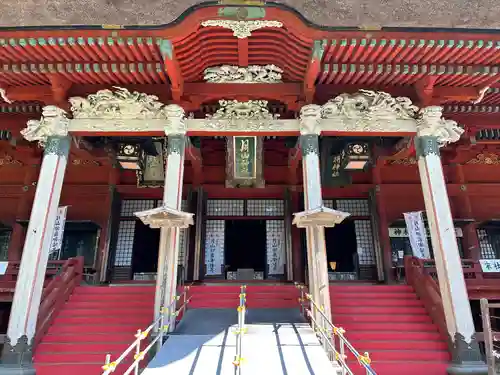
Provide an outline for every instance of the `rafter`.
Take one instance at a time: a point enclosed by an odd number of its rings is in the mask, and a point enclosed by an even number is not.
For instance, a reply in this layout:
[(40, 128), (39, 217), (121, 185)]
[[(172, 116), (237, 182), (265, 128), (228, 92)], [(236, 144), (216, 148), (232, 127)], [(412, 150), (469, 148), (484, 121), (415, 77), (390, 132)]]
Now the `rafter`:
[(160, 42), (160, 51), (165, 65), (165, 69), (168, 76), (170, 80), (172, 96), (175, 101), (179, 102), (183, 94), (184, 82), (180, 68), (179, 63), (176, 57), (174, 47), (171, 41), (165, 39)]
[(313, 101), (316, 88), (316, 80), (321, 69), (321, 64), (327, 43), (327, 40), (315, 40), (310, 61), (308, 63), (306, 71), (304, 78), (303, 87), (303, 92), (305, 99), (306, 103), (310, 103)]

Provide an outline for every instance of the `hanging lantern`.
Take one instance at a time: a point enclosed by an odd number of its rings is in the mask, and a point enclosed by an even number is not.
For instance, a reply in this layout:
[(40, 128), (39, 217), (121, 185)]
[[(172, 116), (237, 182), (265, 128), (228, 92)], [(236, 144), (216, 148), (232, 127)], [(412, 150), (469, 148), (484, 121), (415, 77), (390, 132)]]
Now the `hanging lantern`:
[(141, 170), (142, 166), (142, 151), (140, 145), (138, 144), (121, 143), (118, 148), (118, 152), (116, 157), (121, 167), (126, 170)]
[(348, 143), (343, 152), (343, 169), (348, 170), (364, 170), (368, 164), (370, 160), (369, 145), (368, 143), (357, 143)]

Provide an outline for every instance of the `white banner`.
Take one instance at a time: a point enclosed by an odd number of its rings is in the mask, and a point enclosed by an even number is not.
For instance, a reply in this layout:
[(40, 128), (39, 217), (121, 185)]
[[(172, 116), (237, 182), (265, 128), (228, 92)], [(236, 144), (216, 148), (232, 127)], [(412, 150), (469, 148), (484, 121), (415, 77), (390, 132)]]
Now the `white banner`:
[(224, 220), (207, 220), (206, 229), (205, 252), (206, 275), (210, 276), (221, 275), (223, 271), (222, 270), (224, 259), (225, 233)]
[(266, 220), (267, 243), (266, 246), (268, 270), (268, 275), (283, 275), (284, 273), (285, 256), (284, 239), (284, 224), (283, 220)]
[(426, 231), (422, 215), (422, 211), (405, 213), (403, 213), (406, 224), (413, 255), (421, 259), (430, 259), (430, 253), (427, 240)]
[(51, 259), (60, 259), (60, 255), (62, 247), (66, 217), (67, 210), (68, 206), (63, 206), (58, 208), (56, 219), (53, 232), (51, 244), (50, 248), (49, 253), (52, 256)]

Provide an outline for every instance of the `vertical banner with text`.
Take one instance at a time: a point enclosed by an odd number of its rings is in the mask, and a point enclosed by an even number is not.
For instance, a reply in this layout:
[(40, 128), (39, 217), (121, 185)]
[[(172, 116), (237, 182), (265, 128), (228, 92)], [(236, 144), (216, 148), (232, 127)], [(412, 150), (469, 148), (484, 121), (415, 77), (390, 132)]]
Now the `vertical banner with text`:
[(421, 259), (430, 259), (430, 253), (427, 240), (427, 233), (423, 219), (422, 211), (415, 212), (403, 213), (406, 224), (413, 255)]
[(51, 247), (50, 245), (49, 255), (51, 259), (60, 259), (61, 252), (62, 248), (66, 216), (68, 206), (63, 206), (58, 208), (57, 213), (56, 219), (52, 236)]

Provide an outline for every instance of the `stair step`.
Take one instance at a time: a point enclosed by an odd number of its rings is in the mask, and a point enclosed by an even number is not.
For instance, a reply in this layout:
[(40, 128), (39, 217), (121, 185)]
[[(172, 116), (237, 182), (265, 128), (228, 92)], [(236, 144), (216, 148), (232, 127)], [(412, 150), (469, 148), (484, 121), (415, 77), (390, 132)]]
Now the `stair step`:
[(53, 325), (49, 328), (49, 333), (54, 334), (62, 333), (81, 334), (106, 333), (118, 333), (129, 332), (133, 334), (139, 329), (141, 328), (141, 324), (132, 323), (122, 324), (113, 324), (112, 322), (108, 322), (103, 324), (81, 324), (61, 325), (57, 324)]
[[(379, 361), (372, 363), (372, 367), (377, 374), (384, 375), (428, 375), (447, 375), (446, 369), (450, 366), (447, 362), (423, 361), (406, 361), (402, 362), (398, 361)], [(355, 375), (363, 375), (367, 373), (360, 365), (355, 362), (348, 362)]]
[(113, 308), (122, 310), (129, 308), (141, 308), (150, 309), (152, 312), (154, 308), (154, 300), (152, 299), (150, 300), (139, 301), (131, 300), (121, 300), (109, 301), (105, 303), (101, 301), (86, 301), (88, 300), (74, 301), (70, 300), (65, 306), (64, 309), (102, 309), (104, 305), (107, 308)]
[[(61, 375), (65, 374), (78, 375), (101, 375), (103, 371), (102, 368), (103, 363), (100, 361), (97, 363), (73, 364), (71, 361), (67, 363), (53, 364), (45, 364), (35, 363), (34, 367), (35, 367), (37, 375)], [(123, 375), (128, 366), (125, 365), (123, 366), (118, 366), (116, 370), (113, 373), (113, 375)]]
[(372, 306), (401, 306), (403, 303), (405, 307), (414, 306), (422, 307), (423, 305), (421, 301), (417, 299), (407, 299), (402, 302), (402, 300), (394, 299), (380, 299), (371, 298), (364, 300), (362, 300), (357, 297), (352, 297), (340, 298), (331, 296), (331, 304), (341, 307), (342, 306), (360, 306), (361, 304), (365, 307)]
[(101, 308), (91, 309), (84, 309), (65, 308), (59, 313), (58, 318), (65, 317), (80, 317), (103, 316), (109, 316), (128, 315), (133, 316), (150, 315), (151, 318), (153, 318), (153, 307), (147, 308), (128, 308), (120, 309), (113, 306), (109, 307), (105, 306), (101, 306)]
[(374, 292), (352, 293), (341, 291), (330, 293), (331, 298), (335, 300), (340, 299), (355, 299), (358, 301), (364, 301), (372, 299), (383, 299), (396, 300), (400, 302), (408, 300), (418, 300), (416, 294), (411, 292), (405, 293), (392, 293)]
[(194, 299), (196, 300), (191, 300), (189, 304), (189, 308), (236, 308), (239, 304), (239, 300), (237, 299), (233, 299), (229, 300), (229, 299), (218, 300), (198, 299), (199, 300)]
[[(340, 325), (349, 333), (355, 331), (364, 333), (368, 331), (375, 332), (386, 332), (393, 333), (397, 332), (406, 333), (411, 335), (415, 332), (437, 332), (437, 328), (433, 324), (425, 323), (412, 323), (408, 322), (404, 323), (364, 323), (351, 322)], [(335, 320), (333, 323), (336, 324)]]
[(190, 293), (191, 300), (208, 299), (222, 300), (227, 299), (239, 301), (239, 293), (214, 293), (210, 292), (206, 293), (198, 292), (192, 292), (194, 293)]
[(432, 325), (432, 319), (427, 315), (397, 315), (395, 314), (391, 315), (389, 311), (386, 315), (380, 314), (350, 314), (352, 315), (344, 314), (335, 314), (333, 320), (336, 325), (341, 325), (351, 323), (360, 322), (367, 323), (371, 322), (390, 323), (426, 323)]
[(131, 343), (135, 340), (135, 336), (136, 330), (128, 332), (111, 333), (113, 334), (98, 332), (100, 333), (86, 334), (82, 334), (74, 335), (71, 333), (52, 333), (49, 328), (49, 333), (45, 335), (42, 341), (42, 345), (44, 343), (88, 343), (99, 342), (120, 343), (127, 342)]
[(99, 302), (109, 302), (113, 303), (115, 301), (123, 301), (128, 302), (132, 301), (139, 302), (145, 302), (154, 301), (154, 294), (142, 293), (137, 293), (133, 294), (127, 293), (121, 294), (75, 294), (70, 297), (70, 302), (79, 302), (83, 301), (88, 302), (94, 301)]
[(299, 305), (297, 300), (282, 300), (278, 299), (270, 300), (265, 299), (263, 300), (247, 300), (246, 304), (248, 308), (292, 308), (297, 307), (297, 309)]
[[(73, 342), (69, 343), (53, 342), (43, 342), (36, 347), (35, 359), (37, 362), (39, 353), (106, 353), (123, 353), (133, 341), (135, 339), (128, 336), (128, 339), (122, 342), (83, 342), (77, 343)], [(144, 346), (147, 343), (143, 343)]]
[(247, 300), (258, 299), (256, 300), (265, 299), (272, 299), (289, 300), (293, 300), (297, 301), (297, 300), (300, 296), (299, 294), (283, 293), (257, 293), (249, 292), (246, 294)]
[(409, 315), (427, 315), (427, 312), (423, 306), (389, 306), (391, 307), (383, 306), (339, 306), (336, 304), (332, 306), (332, 314), (335, 318), (339, 314), (369, 314), (374, 315), (387, 314), (395, 316), (396, 315), (408, 314)]
[(414, 332), (378, 332), (373, 331), (363, 332), (355, 329), (347, 330), (346, 337), (351, 341), (367, 340), (372, 341), (412, 341), (440, 341), (442, 340), (441, 336), (438, 331)]
[[(64, 353), (37, 353), (34, 360), (47, 364), (54, 363), (54, 364), (71, 362), (76, 364), (83, 363), (101, 363), (101, 366), (105, 364), (106, 352), (83, 353), (77, 352), (66, 352)], [(133, 360), (134, 352), (132, 352), (123, 360), (122, 365), (128, 366)], [(122, 353), (113, 353), (116, 355), (111, 357), (115, 359)]]
[(152, 323), (153, 319), (152, 312), (150, 311), (146, 313), (134, 315), (123, 312), (119, 315), (84, 316), (58, 316), (55, 320), (55, 325), (61, 324), (68, 325), (87, 325), (124, 324), (128, 325), (129, 324), (136, 325), (137, 329), (144, 329)]
[(73, 295), (96, 295), (100, 294), (111, 295), (120, 295), (125, 294), (129, 295), (144, 294), (154, 296), (155, 292), (155, 286), (130, 286), (124, 287), (102, 286), (80, 286), (75, 289)]
[(332, 284), (334, 285), (330, 285), (330, 291), (334, 292), (341, 291), (346, 291), (356, 293), (365, 293), (380, 292), (401, 293), (399, 292), (408, 293), (408, 292), (412, 293), (414, 292), (412, 287), (408, 285), (352, 285), (346, 284), (338, 285)]
[[(351, 344), (358, 350), (361, 352), (365, 352), (366, 351), (370, 353), (377, 350), (444, 350), (444, 351), (448, 350), (446, 343), (442, 341), (420, 340), (422, 341), (410, 340), (406, 341), (390, 340), (385, 341), (379, 340), (350, 340)], [(352, 334), (348, 336), (352, 338)]]
[[(405, 362), (410, 360), (417, 361), (432, 361), (437, 362), (441, 361), (445, 362), (450, 360), (450, 354), (446, 351), (440, 350), (436, 351), (424, 350), (376, 350), (374, 351), (369, 351), (370, 357), (372, 359), (372, 363), (376, 363), (379, 361), (398, 361)], [(348, 360), (350, 355), (354, 360), (354, 358), (350, 352), (348, 356)]]

